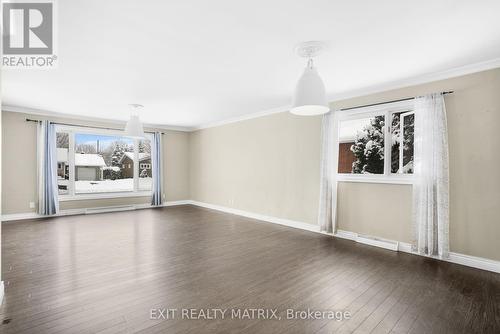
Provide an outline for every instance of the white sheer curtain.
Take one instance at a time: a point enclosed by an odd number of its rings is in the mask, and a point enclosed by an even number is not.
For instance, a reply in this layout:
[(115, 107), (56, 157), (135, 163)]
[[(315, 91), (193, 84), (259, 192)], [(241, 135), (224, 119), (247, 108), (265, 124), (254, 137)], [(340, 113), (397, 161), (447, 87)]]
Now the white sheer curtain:
[(321, 141), (320, 174), (320, 196), (319, 203), (318, 224), (322, 232), (332, 233), (336, 231), (336, 216), (337, 194), (337, 185), (336, 178), (338, 162), (338, 133), (336, 116), (336, 112), (332, 111), (323, 116), (322, 123)]
[(421, 254), (436, 256), (443, 258), (448, 257), (449, 249), (449, 169), (447, 123), (444, 99), (442, 94), (431, 94), (426, 96), (416, 98), (415, 107), (414, 152), (414, 168), (415, 182), (413, 186), (413, 250)]
[(38, 184), (38, 211), (40, 215), (53, 215), (59, 212), (58, 194), (57, 175), (56, 137), (55, 125), (46, 120), (38, 122), (37, 133), (37, 144)]

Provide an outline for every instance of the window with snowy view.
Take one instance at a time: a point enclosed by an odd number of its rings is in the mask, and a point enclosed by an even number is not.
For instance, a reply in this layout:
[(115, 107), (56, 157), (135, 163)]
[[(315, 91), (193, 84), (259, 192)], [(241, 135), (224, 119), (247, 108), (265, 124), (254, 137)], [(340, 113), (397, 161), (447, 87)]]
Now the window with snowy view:
[(414, 138), (414, 114), (411, 110), (406, 112), (392, 113), (391, 132), (392, 145), (391, 148), (391, 173), (409, 174), (413, 173), (413, 160)]
[[(381, 107), (381, 111), (352, 114), (345, 113), (338, 123), (339, 138), (338, 155), (338, 174), (347, 174), (383, 175), (388, 176), (393, 175), (412, 174), (414, 157), (414, 126), (415, 116), (411, 108), (398, 108), (398, 110), (388, 106)], [(384, 160), (387, 155), (388, 161)]]
[(59, 195), (68, 195), (148, 191), (152, 189), (151, 148), (149, 138), (140, 140), (122, 136), (103, 134), (99, 134), (97, 130), (91, 133), (74, 131), (57, 131), (57, 163)]
[(384, 130), (385, 116), (381, 115), (379, 116), (340, 121), (339, 126), (339, 152), (338, 173), (367, 174), (384, 174)]

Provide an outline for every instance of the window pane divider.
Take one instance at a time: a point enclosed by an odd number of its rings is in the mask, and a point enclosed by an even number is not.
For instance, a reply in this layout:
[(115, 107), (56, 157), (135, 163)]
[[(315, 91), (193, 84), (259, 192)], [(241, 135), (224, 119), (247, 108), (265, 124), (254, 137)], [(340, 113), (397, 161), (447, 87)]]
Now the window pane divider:
[(68, 152), (69, 174), (68, 191), (69, 196), (74, 196), (75, 194), (75, 136), (74, 132), (68, 132), (69, 142)]
[(391, 175), (391, 159), (392, 161), (391, 152), (392, 154), (391, 149), (392, 142), (390, 133), (391, 127), (390, 128), (389, 123), (391, 120), (391, 112), (387, 110), (384, 114), (384, 125), (383, 129), (384, 137), (384, 175), (388, 177), (389, 176)]
[(134, 166), (133, 175), (133, 191), (137, 193), (139, 186), (139, 163), (140, 165), (139, 156), (139, 141), (138, 139), (134, 139), (134, 153), (133, 151), (134, 157), (134, 161), (133, 168)]

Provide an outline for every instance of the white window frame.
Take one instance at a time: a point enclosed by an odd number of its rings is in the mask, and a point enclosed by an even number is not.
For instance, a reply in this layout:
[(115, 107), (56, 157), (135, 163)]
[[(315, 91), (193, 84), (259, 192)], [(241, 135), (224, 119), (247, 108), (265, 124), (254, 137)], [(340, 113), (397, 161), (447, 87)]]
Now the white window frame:
[[(404, 151), (404, 145), (402, 144), (404, 139), (404, 121), (405, 117), (407, 117), (411, 115), (414, 115), (414, 110), (413, 110), (400, 114), (400, 136), (401, 136), (399, 148), (399, 159), (398, 170), (402, 172), (403, 166), (403, 161), (404, 155), (403, 157)], [(406, 175), (408, 175), (401, 172), (398, 174)]]
[[(414, 174), (391, 173), (391, 150), (392, 142), (389, 125), (392, 123), (392, 114), (405, 111), (404, 115), (410, 114), (414, 113), (414, 99), (403, 101), (353, 109), (337, 111), (337, 123), (335, 127), (340, 130), (340, 122), (350, 120), (380, 116), (384, 116), (384, 174), (362, 174), (338, 173), (338, 162), (334, 168), (337, 175), (337, 181), (342, 182), (384, 183), (393, 184), (414, 184)], [(339, 132), (338, 130), (335, 142), (337, 155), (340, 141), (338, 136)]]
[[(75, 133), (81, 133), (99, 135), (114, 136), (127, 137), (123, 131), (94, 128), (83, 127), (67, 125), (56, 125), (56, 132), (63, 132), (68, 133), (69, 141), (68, 157), (69, 171), (68, 193), (63, 195), (58, 195), (59, 202), (79, 200), (86, 200), (112, 198), (133, 197), (148, 197), (152, 195), (152, 190), (139, 190), (139, 163), (134, 163), (134, 175), (133, 190), (129, 191), (93, 193), (83, 193), (77, 194), (74, 187), (75, 179), (75, 163), (74, 159), (75, 151)], [(134, 138), (134, 157), (137, 162), (139, 153), (138, 140)], [(146, 134), (146, 139), (152, 140), (152, 136), (150, 134)]]

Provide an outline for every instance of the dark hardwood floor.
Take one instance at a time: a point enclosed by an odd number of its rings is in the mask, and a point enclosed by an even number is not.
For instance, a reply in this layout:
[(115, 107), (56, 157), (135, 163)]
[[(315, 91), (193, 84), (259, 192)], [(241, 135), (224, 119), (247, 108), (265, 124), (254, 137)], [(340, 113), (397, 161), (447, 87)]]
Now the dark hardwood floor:
[[(2, 229), (2, 272), (6, 294), (1, 310), (3, 323), (0, 328), (3, 333), (309, 333), (500, 333), (500, 275), (412, 255), (394, 252), (308, 232), (191, 206), (179, 206), (166, 208), (4, 223)], [(181, 319), (182, 308), (203, 309), (215, 308), (228, 309), (265, 308), (278, 310), (282, 320), (231, 319), (229, 310), (224, 319), (207, 320)], [(349, 312), (351, 319), (339, 321), (326, 319), (309, 320), (286, 319), (286, 309), (308, 310)], [(157, 308), (179, 309), (174, 320), (150, 320), (150, 311)]]

